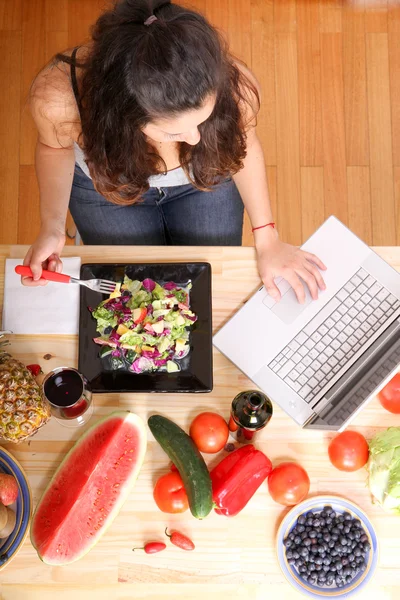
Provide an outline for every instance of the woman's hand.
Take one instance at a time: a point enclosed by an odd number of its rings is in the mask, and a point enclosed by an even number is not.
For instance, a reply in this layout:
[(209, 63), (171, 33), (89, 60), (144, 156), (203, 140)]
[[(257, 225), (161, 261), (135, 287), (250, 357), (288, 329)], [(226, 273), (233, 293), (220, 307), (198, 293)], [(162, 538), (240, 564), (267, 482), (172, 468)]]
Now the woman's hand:
[(276, 301), (280, 301), (280, 292), (273, 279), (280, 276), (286, 280), (292, 287), (300, 303), (304, 303), (305, 299), (305, 292), (302, 279), (308, 287), (311, 295), (314, 300), (318, 298), (318, 289), (323, 290), (326, 288), (324, 281), (319, 269), (326, 270), (326, 267), (318, 257), (313, 254), (303, 251), (299, 248), (280, 241), (275, 230), (269, 230), (263, 238), (256, 243), (258, 259), (258, 266), (261, 277), (267, 291)]
[(44, 268), (51, 271), (62, 272), (62, 262), (59, 257), (65, 244), (65, 235), (64, 231), (54, 228), (50, 229), (41, 229), (38, 237), (26, 254), (23, 264), (30, 267), (34, 277), (21, 277), (22, 285), (31, 286), (45, 285), (49, 282), (41, 278), (42, 270)]

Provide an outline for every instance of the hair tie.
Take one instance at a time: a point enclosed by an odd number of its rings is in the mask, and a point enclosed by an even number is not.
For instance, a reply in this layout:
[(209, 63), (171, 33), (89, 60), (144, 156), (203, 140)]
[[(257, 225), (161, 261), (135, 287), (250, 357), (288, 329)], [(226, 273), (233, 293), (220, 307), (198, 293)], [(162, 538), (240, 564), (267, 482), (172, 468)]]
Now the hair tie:
[(152, 15), (151, 16), (147, 18), (144, 22), (145, 27), (146, 26), (149, 26), (154, 22), (157, 20), (158, 20), (157, 17), (158, 16)]

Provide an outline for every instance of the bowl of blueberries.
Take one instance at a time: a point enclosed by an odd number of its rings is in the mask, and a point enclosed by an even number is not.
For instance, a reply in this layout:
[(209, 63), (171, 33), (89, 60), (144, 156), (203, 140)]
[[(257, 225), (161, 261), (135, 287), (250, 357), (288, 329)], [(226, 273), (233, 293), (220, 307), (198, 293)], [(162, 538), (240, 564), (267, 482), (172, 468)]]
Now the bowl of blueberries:
[(340, 497), (323, 495), (310, 498), (293, 507), (285, 516), (279, 528), (277, 536), (277, 555), (282, 570), (287, 579), (295, 588), (311, 598), (323, 598), (327, 597), (348, 598), (365, 586), (371, 578), (376, 568), (378, 559), (378, 544), (374, 528), (365, 513), (356, 505), (350, 501)]

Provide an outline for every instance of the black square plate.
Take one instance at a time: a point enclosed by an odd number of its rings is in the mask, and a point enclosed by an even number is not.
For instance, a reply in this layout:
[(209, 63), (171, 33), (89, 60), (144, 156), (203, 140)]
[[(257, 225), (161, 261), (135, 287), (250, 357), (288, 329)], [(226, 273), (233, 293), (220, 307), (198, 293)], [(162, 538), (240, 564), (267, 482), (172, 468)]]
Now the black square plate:
[(157, 282), (172, 281), (180, 285), (192, 281), (192, 288), (190, 292), (190, 307), (198, 318), (190, 332), (190, 353), (180, 362), (181, 371), (173, 373), (162, 372), (135, 374), (126, 369), (112, 370), (108, 357), (99, 358), (99, 346), (92, 341), (96, 335), (96, 322), (87, 307), (95, 308), (106, 296), (82, 286), (80, 294), (79, 349), (79, 371), (85, 375), (95, 393), (114, 392), (163, 392), (176, 393), (211, 392), (213, 387), (212, 366), (212, 321), (211, 298), (211, 264), (202, 262), (197, 263), (168, 263), (112, 264), (82, 264), (80, 273), (81, 279), (99, 278), (119, 282), (123, 280), (125, 274), (132, 279), (142, 280), (150, 278)]

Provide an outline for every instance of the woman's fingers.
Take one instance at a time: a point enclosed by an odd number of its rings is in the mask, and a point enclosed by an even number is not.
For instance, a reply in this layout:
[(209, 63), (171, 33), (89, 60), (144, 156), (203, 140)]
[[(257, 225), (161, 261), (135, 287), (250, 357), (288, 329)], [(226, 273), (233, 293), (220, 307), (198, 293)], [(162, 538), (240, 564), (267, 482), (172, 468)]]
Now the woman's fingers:
[(296, 270), (296, 272), (309, 288), (312, 299), (314, 300), (318, 299), (318, 287), (317, 282), (314, 275), (305, 268)]
[(275, 301), (279, 301), (281, 296), (279, 289), (276, 285), (274, 281), (273, 277), (268, 275), (268, 276), (263, 277), (263, 282), (266, 289), (268, 293)]
[(327, 268), (323, 262), (315, 255), (311, 253), (304, 251), (302, 251), (302, 253), (308, 261), (309, 261), (313, 263), (318, 266), (321, 270), (326, 270)]
[(313, 275), (317, 283), (320, 290), (324, 290), (326, 289), (326, 285), (322, 276), (318, 268), (308, 261), (306, 261), (304, 265), (304, 267), (307, 271)]
[(300, 304), (304, 304), (306, 298), (305, 291), (304, 287), (300, 278), (297, 273), (293, 270), (287, 270), (281, 275), (290, 285), (293, 289)]

